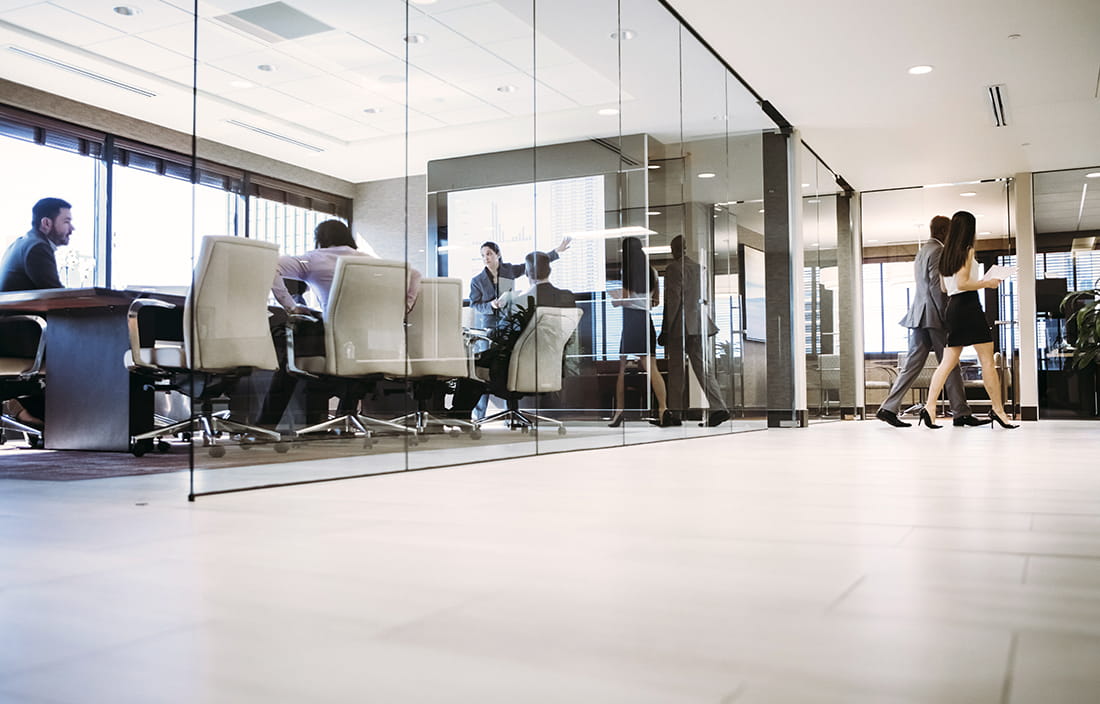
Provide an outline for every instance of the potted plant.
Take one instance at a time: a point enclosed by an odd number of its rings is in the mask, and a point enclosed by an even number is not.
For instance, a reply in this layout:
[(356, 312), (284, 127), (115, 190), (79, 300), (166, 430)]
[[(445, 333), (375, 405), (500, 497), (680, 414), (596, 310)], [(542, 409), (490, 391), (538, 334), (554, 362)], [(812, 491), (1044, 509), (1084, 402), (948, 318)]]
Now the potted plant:
[(1072, 344), (1074, 352), (1072, 365), (1077, 369), (1084, 370), (1094, 363), (1100, 363), (1100, 288), (1070, 292), (1063, 298), (1060, 307), (1066, 322), (1066, 340)]

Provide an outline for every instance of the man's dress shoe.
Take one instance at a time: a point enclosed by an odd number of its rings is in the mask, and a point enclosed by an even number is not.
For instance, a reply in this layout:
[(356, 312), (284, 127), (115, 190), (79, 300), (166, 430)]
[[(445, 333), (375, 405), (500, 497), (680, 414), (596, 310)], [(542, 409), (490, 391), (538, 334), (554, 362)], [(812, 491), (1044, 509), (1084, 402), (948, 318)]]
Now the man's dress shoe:
[(895, 427), (911, 427), (911, 423), (906, 422), (899, 419), (896, 413), (885, 409), (879, 408), (876, 413), (876, 418), (885, 422)]
[(982, 420), (971, 415), (953, 417), (953, 425), (957, 427), (965, 426), (974, 427), (987, 425), (993, 422), (989, 419)]

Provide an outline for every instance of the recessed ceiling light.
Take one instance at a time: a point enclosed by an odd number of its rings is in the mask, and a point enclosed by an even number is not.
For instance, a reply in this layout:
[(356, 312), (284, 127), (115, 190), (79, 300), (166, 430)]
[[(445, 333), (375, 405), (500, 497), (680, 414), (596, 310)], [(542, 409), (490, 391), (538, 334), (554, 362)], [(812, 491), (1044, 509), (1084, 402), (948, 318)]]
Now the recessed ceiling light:
[(518, 87), (508, 84), (498, 86), (496, 90), (499, 92), (508, 94), (509, 93), (514, 93), (518, 91)]
[(807, 188), (811, 185), (808, 183), (803, 183), (800, 185), (804, 188)]
[(933, 67), (930, 65), (917, 65), (909, 68), (907, 72), (911, 75), (920, 75), (929, 73), (933, 71)]
[(133, 16), (141, 13), (141, 9), (133, 6), (120, 5), (112, 8), (115, 13), (124, 16)]
[(969, 192), (964, 192), (960, 193), (960, 196), (965, 197), (973, 197), (977, 195), (977, 193), (976, 192), (968, 191)]
[(244, 89), (254, 87), (254, 84), (248, 81), (242, 80), (234, 80), (230, 82), (230, 86), (235, 88)]
[(429, 39), (426, 35), (418, 33), (414, 33), (404, 36), (403, 38), (406, 43), (413, 44), (419, 44), (424, 43)]
[(661, 211), (648, 211), (647, 214), (649, 216), (657, 216), (662, 214)]
[(810, 204), (817, 204), (821, 202), (820, 199), (808, 199), (806, 202)]
[(703, 172), (698, 174), (698, 178), (705, 179), (713, 178), (717, 175), (712, 172)]
[(602, 108), (597, 111), (597, 114), (603, 116), (614, 116), (619, 114), (619, 110), (616, 108)]
[(761, 214), (765, 213), (765, 209), (759, 209), (758, 212), (759, 213)]
[(1100, 178), (1100, 171), (1096, 172), (1092, 172), (1085, 175), (1086, 178)]
[(989, 235), (993, 234), (989, 231), (982, 231), (977, 233), (979, 234), (977, 235)]
[(268, 72), (273, 72), (277, 69), (274, 65), (268, 64), (261, 64), (256, 67), (259, 71)]
[(620, 39), (624, 41), (631, 40), (637, 36), (637, 33), (633, 30), (625, 28), (619, 31), (610, 33), (610, 37), (613, 39)]
[(651, 164), (647, 165), (648, 170), (649, 169), (660, 169), (661, 167), (660, 165), (654, 164)]
[(369, 107), (363, 109), (363, 112), (369, 114), (377, 114), (383, 112), (383, 108)]

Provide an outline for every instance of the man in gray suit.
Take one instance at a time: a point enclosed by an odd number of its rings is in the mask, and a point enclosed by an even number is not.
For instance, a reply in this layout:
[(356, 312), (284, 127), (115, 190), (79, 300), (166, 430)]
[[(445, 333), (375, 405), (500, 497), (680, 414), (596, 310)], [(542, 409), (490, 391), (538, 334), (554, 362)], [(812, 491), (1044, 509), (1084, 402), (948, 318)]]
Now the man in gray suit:
[[(671, 242), (673, 261), (665, 270), (665, 301), (662, 330), (657, 342), (665, 346), (669, 380), (668, 406), (677, 420), (685, 405), (686, 368), (688, 360), (696, 377), (702, 386), (710, 408), (705, 424), (715, 428), (730, 417), (712, 366), (705, 366), (703, 355), (704, 334), (703, 329), (704, 316), (700, 309), (704, 297), (701, 290), (701, 272), (699, 264), (684, 254), (684, 239), (678, 235)], [(717, 333), (718, 329), (708, 311), (705, 318), (707, 339)]]
[[(910, 423), (899, 420), (898, 415), (901, 400), (924, 366), (929, 352), (934, 350), (937, 360), (941, 360), (946, 342), (946, 331), (944, 321), (948, 297), (942, 286), (938, 266), (951, 220), (946, 217), (937, 215), (930, 222), (931, 237), (918, 253), (915, 262), (915, 295), (907, 313), (899, 323), (910, 329), (910, 344), (904, 367), (895, 381), (888, 396), (876, 413), (877, 418), (895, 427), (910, 427)], [(965, 398), (965, 391), (958, 365), (946, 379), (945, 389), (949, 399), (955, 426), (976, 426), (988, 424), (989, 420), (979, 420), (973, 416)]]

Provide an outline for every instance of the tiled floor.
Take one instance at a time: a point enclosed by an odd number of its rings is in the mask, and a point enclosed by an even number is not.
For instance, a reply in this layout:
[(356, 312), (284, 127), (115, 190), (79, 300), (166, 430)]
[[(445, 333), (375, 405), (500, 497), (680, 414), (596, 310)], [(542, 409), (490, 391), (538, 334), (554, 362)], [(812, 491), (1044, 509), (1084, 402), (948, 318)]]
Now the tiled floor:
[(871, 420), (567, 454), (184, 501), (186, 474), (65, 482), (0, 482), (0, 701), (33, 704), (107, 702), (589, 702), (751, 704), (1098, 702), (1100, 693), (1100, 424), (1080, 422), (1031, 423), (1018, 430), (892, 428)]

